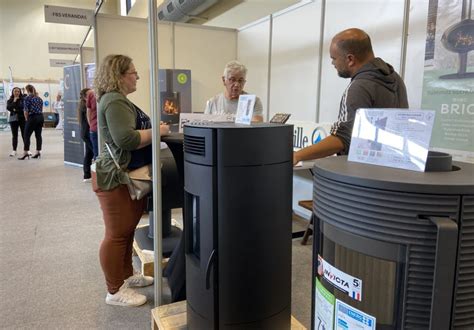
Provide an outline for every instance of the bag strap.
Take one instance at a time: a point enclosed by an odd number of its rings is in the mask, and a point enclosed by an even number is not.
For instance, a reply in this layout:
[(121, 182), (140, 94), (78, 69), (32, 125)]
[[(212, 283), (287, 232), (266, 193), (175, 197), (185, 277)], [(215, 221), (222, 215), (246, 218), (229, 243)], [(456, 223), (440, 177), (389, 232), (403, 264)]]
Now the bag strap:
[(120, 170), (121, 168), (114, 156), (110, 147), (106, 142), (105, 145), (109, 153), (117, 168), (118, 169)]

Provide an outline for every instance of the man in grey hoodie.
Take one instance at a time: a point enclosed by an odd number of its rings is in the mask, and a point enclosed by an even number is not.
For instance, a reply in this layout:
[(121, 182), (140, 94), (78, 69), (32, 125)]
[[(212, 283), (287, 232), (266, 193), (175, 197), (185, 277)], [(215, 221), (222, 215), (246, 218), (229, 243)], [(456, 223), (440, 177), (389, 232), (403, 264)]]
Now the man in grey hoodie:
[(374, 56), (370, 38), (364, 31), (354, 28), (342, 31), (333, 37), (330, 47), (330, 56), (339, 76), (343, 78), (351, 78), (351, 82), (346, 89), (341, 99), (338, 119), (331, 127), (330, 135), (318, 143), (302, 149), (294, 153), (294, 164), (300, 161), (321, 158), (335, 154), (348, 155), (356, 110), (360, 108), (408, 108), (407, 94), (405, 85), (400, 76), (396, 73), (391, 65)]

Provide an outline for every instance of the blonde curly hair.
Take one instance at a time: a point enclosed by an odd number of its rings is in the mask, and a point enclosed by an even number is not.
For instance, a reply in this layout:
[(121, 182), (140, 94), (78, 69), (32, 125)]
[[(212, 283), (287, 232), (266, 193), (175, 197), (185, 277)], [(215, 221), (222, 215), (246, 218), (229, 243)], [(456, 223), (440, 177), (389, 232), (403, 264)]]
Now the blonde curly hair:
[(113, 54), (105, 57), (96, 75), (94, 82), (95, 89), (98, 100), (106, 93), (114, 91), (118, 92), (123, 93), (123, 87), (121, 82), (121, 78), (126, 72), (130, 67), (132, 60), (131, 58), (125, 55), (117, 55)]

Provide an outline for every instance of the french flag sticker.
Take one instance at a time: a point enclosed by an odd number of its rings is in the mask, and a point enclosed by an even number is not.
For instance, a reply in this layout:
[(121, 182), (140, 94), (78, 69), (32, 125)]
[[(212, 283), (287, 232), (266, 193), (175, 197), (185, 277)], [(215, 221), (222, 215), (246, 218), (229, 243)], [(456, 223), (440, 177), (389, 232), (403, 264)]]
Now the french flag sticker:
[(362, 301), (361, 300), (360, 292), (352, 291), (352, 298), (358, 301)]

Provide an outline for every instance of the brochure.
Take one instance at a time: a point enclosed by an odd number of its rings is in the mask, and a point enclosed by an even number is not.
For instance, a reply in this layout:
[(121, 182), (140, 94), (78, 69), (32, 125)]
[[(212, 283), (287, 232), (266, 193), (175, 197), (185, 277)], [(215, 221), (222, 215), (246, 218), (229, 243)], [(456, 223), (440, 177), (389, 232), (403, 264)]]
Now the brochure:
[(351, 161), (423, 172), (425, 168), (435, 116), (435, 111), (427, 110), (389, 109), (358, 109), (356, 114), (352, 134), (352, 138), (348, 158)]
[(235, 123), (242, 124), (250, 125), (251, 123), (256, 97), (256, 95), (246, 94), (244, 94), (239, 96), (239, 98)]

